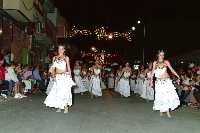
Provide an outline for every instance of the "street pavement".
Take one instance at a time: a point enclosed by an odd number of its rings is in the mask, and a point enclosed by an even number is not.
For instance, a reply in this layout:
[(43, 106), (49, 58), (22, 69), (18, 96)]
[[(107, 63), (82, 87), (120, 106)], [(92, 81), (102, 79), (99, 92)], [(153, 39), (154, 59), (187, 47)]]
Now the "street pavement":
[(158, 112), (152, 110), (153, 102), (148, 102), (136, 96), (132, 96), (128, 98), (122, 98), (117, 94), (107, 90), (103, 92), (103, 97), (91, 99), (88, 94), (82, 95), (74, 95), (74, 103), (70, 110), (69, 114), (60, 113), (56, 113), (54, 108), (48, 108), (44, 106), (43, 102), (46, 96), (41, 94), (32, 95), (26, 98), (19, 100), (11, 99), (0, 103), (0, 133), (200, 133), (200, 111), (192, 110), (185, 108), (182, 110), (177, 110), (172, 113), (173, 117), (170, 119), (166, 117), (160, 117)]

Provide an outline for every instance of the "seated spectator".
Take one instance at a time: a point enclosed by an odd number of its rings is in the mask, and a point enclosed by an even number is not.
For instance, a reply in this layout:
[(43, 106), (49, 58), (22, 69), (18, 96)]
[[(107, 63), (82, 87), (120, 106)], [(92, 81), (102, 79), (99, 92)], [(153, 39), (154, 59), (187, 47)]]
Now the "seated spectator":
[(27, 66), (27, 67), (24, 68), (23, 73), (22, 80), (23, 78), (22, 82), (24, 83), (25, 87), (24, 93), (27, 94), (29, 92), (31, 92), (32, 88), (32, 79), (33, 81), (32, 76), (33, 78), (32, 72), (32, 68), (31, 68)]
[(43, 81), (40, 75), (39, 66), (38, 64), (33, 70), (33, 77), (35, 81), (36, 79), (36, 83), (37, 87), (38, 88), (43, 91), (45, 91), (45, 86)]
[(22, 98), (27, 96), (24, 96), (24, 95), (20, 93), (20, 83), (17, 77), (17, 75), (14, 70), (15, 68), (14, 64), (10, 65), (7, 65), (6, 68), (5, 80), (8, 82), (8, 94), (10, 97), (13, 93), (15, 99), (16, 98)]
[(9, 65), (11, 65), (11, 53), (9, 52), (8, 51), (4, 57), (5, 63)]
[(193, 97), (193, 92), (195, 89), (195, 84), (194, 80), (189, 80), (189, 85), (185, 86), (183, 91), (182, 92), (181, 96), (181, 100), (183, 103), (184, 104), (190, 106), (192, 108), (194, 108), (196, 106), (197, 102), (194, 96)]
[(27, 68), (26, 66), (23, 70), (23, 77), (22, 75), (23, 79), (24, 80), (28, 80), (26, 79), (32, 78), (33, 74), (32, 69), (31, 68), (27, 66)]

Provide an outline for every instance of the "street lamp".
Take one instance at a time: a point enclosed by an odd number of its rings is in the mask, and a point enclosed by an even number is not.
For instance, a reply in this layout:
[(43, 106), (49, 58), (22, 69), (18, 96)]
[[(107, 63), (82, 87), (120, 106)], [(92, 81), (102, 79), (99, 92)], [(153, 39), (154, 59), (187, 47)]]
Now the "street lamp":
[(97, 51), (96, 47), (92, 46), (91, 49), (94, 53), (95, 52)]
[(137, 29), (133, 26), (131, 29), (134, 31)]
[(142, 22), (139, 20), (138, 19), (137, 24), (140, 24)]
[(113, 37), (111, 33), (108, 37), (110, 39), (114, 38)]

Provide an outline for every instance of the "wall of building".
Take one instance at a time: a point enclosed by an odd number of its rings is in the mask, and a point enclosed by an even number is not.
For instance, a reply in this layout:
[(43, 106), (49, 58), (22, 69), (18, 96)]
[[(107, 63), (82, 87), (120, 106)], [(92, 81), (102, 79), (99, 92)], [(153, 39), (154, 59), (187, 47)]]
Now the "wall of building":
[(6, 9), (15, 9), (21, 11), (28, 19), (32, 21), (33, 19), (33, 15), (34, 9), (33, 4), (33, 0), (3, 0), (3, 8)]

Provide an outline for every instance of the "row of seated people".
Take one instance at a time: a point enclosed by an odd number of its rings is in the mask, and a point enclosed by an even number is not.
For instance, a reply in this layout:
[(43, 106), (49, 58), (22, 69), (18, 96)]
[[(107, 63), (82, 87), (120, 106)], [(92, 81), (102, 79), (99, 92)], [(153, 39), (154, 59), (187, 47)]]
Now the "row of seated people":
[(45, 85), (40, 75), (39, 69), (38, 66), (33, 69), (32, 68), (27, 66), (23, 67), (19, 64), (20, 65), (10, 64), (12, 65), (5, 64), (7, 65), (2, 65), (0, 68), (0, 78), (1, 76), (0, 83), (0, 94), (5, 97), (9, 96), (13, 96), (15, 98), (22, 98), (27, 97), (27, 94), (31, 93), (35, 93), (43, 89), (45, 89)]

